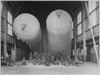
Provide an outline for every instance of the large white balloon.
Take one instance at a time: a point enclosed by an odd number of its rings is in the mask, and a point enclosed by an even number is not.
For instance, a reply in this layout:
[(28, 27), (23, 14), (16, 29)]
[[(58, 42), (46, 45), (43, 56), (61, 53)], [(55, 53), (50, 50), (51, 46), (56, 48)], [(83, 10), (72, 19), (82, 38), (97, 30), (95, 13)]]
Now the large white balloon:
[(36, 17), (32, 15), (27, 13), (24, 13), (20, 15), (15, 18), (13, 25), (13, 30), (16, 36), (20, 38), (22, 40), (28, 43), (35, 43), (39, 42), (39, 41), (41, 38), (41, 31), (39, 22)]
[(72, 23), (72, 19), (70, 15), (68, 15), (70, 14), (63, 10), (58, 9), (60, 10), (56, 10), (52, 12), (51, 12), (47, 18), (46, 23), (48, 33), (48, 37), (49, 45), (48, 43), (49, 50), (58, 52), (59, 51), (65, 51), (69, 56), (71, 52), (71, 35)]

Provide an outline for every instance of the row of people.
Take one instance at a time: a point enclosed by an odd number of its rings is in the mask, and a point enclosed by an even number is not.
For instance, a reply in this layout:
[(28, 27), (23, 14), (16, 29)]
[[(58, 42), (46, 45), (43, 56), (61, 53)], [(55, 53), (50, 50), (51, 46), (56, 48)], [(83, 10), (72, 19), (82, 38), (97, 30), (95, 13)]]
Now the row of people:
[(57, 65), (61, 64), (66, 66), (71, 65), (76, 65), (76, 63), (77, 61), (71, 59), (69, 55), (68, 57), (66, 54), (58, 52), (58, 53), (42, 52), (40, 53), (37, 52), (32, 53), (34, 54), (30, 53), (30, 60), (33, 60), (33, 64), (36, 64), (34, 65), (38, 64), (51, 65), (52, 64)]

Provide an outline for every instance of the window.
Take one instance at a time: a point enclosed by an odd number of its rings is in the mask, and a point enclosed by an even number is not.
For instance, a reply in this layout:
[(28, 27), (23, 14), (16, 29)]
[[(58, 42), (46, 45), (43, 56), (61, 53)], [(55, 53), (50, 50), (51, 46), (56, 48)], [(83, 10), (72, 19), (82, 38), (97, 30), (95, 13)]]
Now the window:
[(8, 17), (8, 21), (7, 19), (8, 23), (7, 21), (8, 27), (8, 34), (11, 35), (12, 35), (12, 16), (10, 12), (8, 11), (7, 13)]
[[(88, 6), (89, 6), (89, 13), (92, 13), (90, 14), (90, 24), (92, 27), (95, 26), (97, 24), (97, 18), (96, 18), (96, 9), (95, 9), (96, 8), (96, 1), (89, 1)], [(95, 10), (94, 9), (95, 9)], [(94, 10), (94, 11), (93, 11)], [(90, 27), (89, 28), (90, 28)]]
[(78, 24), (77, 29), (77, 35), (81, 34), (82, 32), (82, 28), (81, 21), (82, 21), (81, 17), (81, 13), (80, 11), (77, 17), (77, 26)]
[(11, 25), (12, 23), (12, 16), (10, 12), (8, 10), (8, 21)]
[(89, 12), (90, 14), (92, 10), (93, 11), (96, 7), (96, 1), (89, 1)]
[(77, 26), (77, 33), (79, 36), (82, 32), (82, 25), (81, 24)]
[(97, 24), (96, 19), (96, 9), (90, 16), (90, 20), (91, 24), (90, 22), (91, 26), (95, 26)]
[(12, 35), (12, 27), (8, 22), (8, 34), (11, 35)]
[(77, 19), (78, 25), (81, 21), (81, 12), (80, 12), (77, 17)]

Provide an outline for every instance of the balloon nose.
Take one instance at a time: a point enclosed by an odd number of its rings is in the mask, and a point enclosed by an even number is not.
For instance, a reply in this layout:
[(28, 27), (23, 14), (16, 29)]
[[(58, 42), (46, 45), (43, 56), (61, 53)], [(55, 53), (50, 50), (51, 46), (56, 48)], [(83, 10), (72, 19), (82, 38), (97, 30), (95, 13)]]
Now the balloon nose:
[(13, 30), (16, 36), (20, 38), (21, 40), (26, 42), (29, 43), (36, 43), (40, 41), (41, 37), (41, 33), (40, 24), (38, 20), (35, 16), (32, 15), (27, 13), (22, 13), (24, 14), (21, 14), (15, 18), (13, 26)]

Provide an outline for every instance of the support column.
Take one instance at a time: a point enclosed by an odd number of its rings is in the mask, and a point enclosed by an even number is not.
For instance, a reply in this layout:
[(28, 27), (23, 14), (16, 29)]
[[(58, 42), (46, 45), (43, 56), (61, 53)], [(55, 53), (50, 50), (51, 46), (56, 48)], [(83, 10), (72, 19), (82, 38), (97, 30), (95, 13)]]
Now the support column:
[(14, 39), (14, 44), (15, 56), (15, 62), (17, 58), (17, 56), (16, 45), (16, 38), (12, 38)]
[(6, 38), (7, 34), (7, 23), (6, 22), (7, 18), (7, 14), (6, 9), (7, 11), (6, 6), (6, 2), (4, 2), (3, 7), (2, 13), (3, 15), (4, 21), (3, 26), (4, 24), (4, 59), (6, 62), (6, 58), (7, 48), (7, 36)]
[(74, 49), (75, 61), (78, 62), (77, 53), (77, 40), (76, 42), (77, 38), (77, 27), (76, 29), (77, 23), (77, 18), (75, 18), (74, 21)]
[[(99, 8), (100, 2), (98, 0), (97, 3), (96, 3), (98, 8), (97, 9), (96, 14), (97, 14), (96, 18), (97, 16), (97, 23), (100, 23), (99, 21), (99, 15), (100, 17)], [(99, 61), (99, 65), (100, 63), (100, 50), (98, 51)], [(100, 42), (100, 24), (99, 25), (99, 44)], [(99, 48), (100, 49), (100, 43), (98, 46)]]
[[(99, 22), (100, 24), (99, 20), (100, 17), (99, 16), (100, 16), (99, 9), (98, 7), (98, 24)], [(99, 26), (99, 44), (100, 42), (100, 25)], [(99, 66), (100, 64), (100, 49), (99, 51)], [(99, 50), (100, 48), (100, 43), (99, 45)], [(97, 4), (100, 5), (100, 2)]]
[(83, 6), (82, 13), (82, 19), (83, 23), (82, 21), (83, 33), (83, 50), (84, 54), (83, 58), (84, 62), (86, 61), (86, 57), (87, 53), (86, 48), (86, 41), (85, 28), (85, 14), (84, 10), (85, 11)]
[[(17, 54), (18, 52), (16, 46), (16, 42), (17, 38), (12, 29), (12, 43), (13, 49), (15, 53), (15, 56), (14, 61), (17, 61)], [(14, 23), (14, 18), (15, 18), (13, 15), (12, 20)]]
[(73, 24), (74, 30), (73, 34), (74, 32), (74, 49), (76, 52), (76, 38), (77, 34), (76, 29), (77, 22), (77, 18), (75, 18), (74, 21), (74, 26)]

